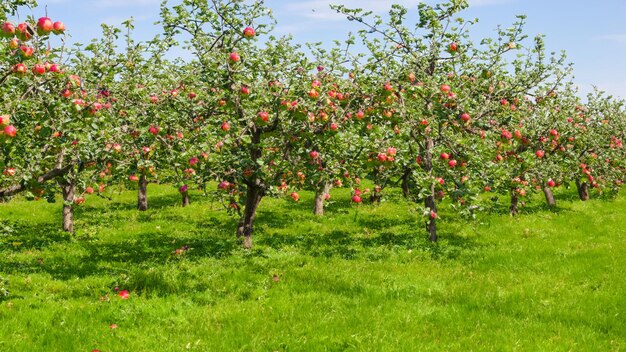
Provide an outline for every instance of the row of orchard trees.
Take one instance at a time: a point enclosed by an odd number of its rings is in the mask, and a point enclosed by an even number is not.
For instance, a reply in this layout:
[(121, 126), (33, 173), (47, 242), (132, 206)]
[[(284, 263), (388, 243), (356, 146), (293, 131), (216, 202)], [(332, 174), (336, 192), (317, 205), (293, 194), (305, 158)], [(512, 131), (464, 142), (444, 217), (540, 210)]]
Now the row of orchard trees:
[[(138, 210), (148, 209), (148, 184), (155, 181), (172, 183), (180, 190), (183, 206), (189, 203), (188, 188), (198, 187), (223, 201), (226, 209), (240, 217), (237, 235), (248, 249), (252, 244), (253, 224), (262, 198), (287, 193), (297, 202), (299, 189), (315, 191), (315, 213), (321, 216), (332, 187), (352, 187), (354, 203), (361, 203), (366, 191), (359, 188), (361, 178), (371, 179), (375, 185), (368, 195), (371, 202), (379, 202), (387, 186), (400, 185), (405, 195), (422, 210), (430, 240), (437, 241), (438, 206), (446, 197), (461, 214), (469, 215), (481, 208), (478, 195), (488, 191), (511, 196), (511, 214), (517, 213), (520, 201), (530, 192), (544, 192), (547, 202), (554, 207), (553, 186), (576, 184), (581, 200), (589, 198), (589, 187), (614, 191), (622, 182), (625, 170), (623, 142), (626, 129), (622, 102), (596, 93), (583, 105), (568, 80), (570, 71), (562, 56), (546, 55), (541, 37), (529, 39), (523, 34), (524, 17), (508, 29), (499, 29), (496, 37), (473, 43), (469, 33), (472, 23), (456, 17), (468, 4), (462, 0), (435, 5), (418, 5), (418, 23), (407, 25), (408, 10), (394, 5), (387, 20), (338, 5), (334, 9), (364, 26), (359, 38), (368, 54), (352, 53), (357, 39), (350, 36), (343, 47), (326, 48), (317, 44), (300, 47), (286, 37), (273, 37), (271, 11), (260, 2), (185, 0), (178, 4), (161, 6), (163, 33), (147, 43), (133, 41), (133, 22), (125, 22), (123, 28), (104, 26), (102, 36), (83, 48), (64, 49), (63, 24), (44, 17), (3, 25), (0, 44), (1, 102), (0, 198), (7, 200), (16, 194), (53, 201), (59, 192), (63, 197), (63, 229), (73, 231), (72, 207), (85, 201), (85, 194), (103, 193), (107, 186), (138, 182)], [(183, 59), (169, 59), (173, 46), (190, 53)], [(19, 1), (4, 6), (3, 14), (14, 14)], [(207, 185), (217, 183), (217, 191)]]

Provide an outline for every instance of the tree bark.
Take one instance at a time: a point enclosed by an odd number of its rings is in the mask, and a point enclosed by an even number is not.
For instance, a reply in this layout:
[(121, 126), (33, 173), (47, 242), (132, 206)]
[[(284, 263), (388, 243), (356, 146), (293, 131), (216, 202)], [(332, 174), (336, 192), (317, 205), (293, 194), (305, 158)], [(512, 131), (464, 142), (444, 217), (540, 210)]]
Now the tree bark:
[(322, 186), (317, 189), (316, 190), (314, 202), (314, 207), (313, 211), (314, 215), (321, 216), (325, 215), (324, 214), (324, 205), (325, 197), (329, 192), (331, 187), (331, 183), (327, 182), (325, 182)]
[(140, 177), (139, 181), (138, 196), (138, 200), (137, 207), (139, 211), (145, 211), (148, 209), (147, 188), (148, 182), (146, 177), (143, 173)]
[(509, 209), (510, 215), (513, 216), (517, 215), (519, 210), (518, 207), (518, 203), (519, 201), (516, 193), (515, 190), (511, 190), (511, 201)]
[(588, 184), (586, 181), (581, 183), (579, 180), (576, 180), (576, 184), (579, 197), (581, 201), (585, 201), (589, 200), (589, 193)]
[(68, 182), (66, 181), (62, 182), (61, 184), (63, 200), (63, 231), (67, 232), (72, 233), (74, 232), (73, 211), (73, 204), (75, 196), (75, 184), (73, 180)]
[(552, 191), (550, 187), (546, 186), (543, 187), (543, 192), (545, 196), (546, 200), (547, 203), (550, 208), (552, 208), (556, 207), (556, 202)]
[(410, 169), (407, 169), (403, 175), (402, 176), (401, 187), (403, 195), (406, 198), (408, 198), (410, 193), (409, 187)]
[(243, 244), (244, 248), (249, 249), (252, 247), (252, 241), (253, 227), (256, 216), (256, 211), (264, 193), (261, 187), (255, 183), (247, 186), (245, 208), (237, 229), (237, 236), (239, 239), (243, 239)]
[(182, 207), (185, 207), (190, 204), (190, 201), (189, 196), (187, 191), (181, 193), (182, 197)]
[(373, 204), (380, 204), (382, 197), (382, 192), (380, 192), (372, 191), (370, 195), (370, 202)]
[[(429, 195), (424, 199), (424, 204), (427, 209), (430, 209), (431, 213), (429, 216), (429, 219), (426, 226), (430, 242), (437, 242), (437, 235), (436, 216), (432, 216), (433, 211), (435, 215), (437, 212), (437, 206), (435, 196), (435, 185), (431, 183), (429, 191)], [(427, 138), (427, 147), (425, 151), (424, 169), (428, 174), (432, 174), (432, 164), (433, 158), (434, 140), (431, 138)]]

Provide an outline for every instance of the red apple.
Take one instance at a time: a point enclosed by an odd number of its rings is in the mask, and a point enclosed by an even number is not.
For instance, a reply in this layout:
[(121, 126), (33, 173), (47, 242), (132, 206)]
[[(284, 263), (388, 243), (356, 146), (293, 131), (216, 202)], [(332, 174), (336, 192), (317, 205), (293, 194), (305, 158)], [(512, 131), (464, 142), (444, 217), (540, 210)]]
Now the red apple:
[(0, 115), (0, 127), (2, 127), (8, 125), (10, 122), (10, 116), (8, 115)]
[(10, 38), (14, 36), (15, 34), (15, 25), (10, 22), (4, 22), (1, 28), (1, 34), (3, 37)]
[(550, 179), (547, 182), (547, 186), (550, 187), (555, 187), (556, 184), (554, 180)]
[(53, 32), (58, 35), (63, 33), (65, 30), (65, 24), (62, 22), (58, 21), (53, 23)]
[(443, 160), (445, 160), (449, 159), (449, 154), (444, 152), (440, 154), (440, 158)]
[(300, 198), (299, 194), (296, 192), (292, 192), (290, 195), (290, 196), (294, 201), (298, 202)]
[(37, 31), (39, 35), (43, 35), (48, 34), (54, 29), (54, 24), (50, 18), (46, 17), (40, 17), (37, 23)]
[(457, 52), (458, 46), (456, 42), (452, 42), (449, 46), (449, 48), (450, 50), (455, 52), (456, 50)]
[(24, 22), (18, 24), (16, 34), (18, 38), (19, 39), (23, 41), (27, 41), (31, 39), (34, 34), (34, 32), (30, 25)]
[(129, 180), (133, 182), (137, 182), (139, 179), (139, 177), (134, 174), (132, 174), (129, 176)]
[(309, 153), (309, 154), (312, 159), (317, 159), (319, 156), (319, 152), (314, 150)]
[(223, 122), (221, 126), (221, 130), (227, 132), (230, 130), (230, 126), (226, 120), (225, 122)]
[(546, 153), (542, 150), (537, 150), (535, 154), (538, 158), (543, 158), (545, 154)]
[(45, 66), (41, 64), (35, 64), (32, 68), (33, 73), (37, 75), (43, 75), (46, 71)]
[(249, 95), (250, 94), (250, 90), (249, 87), (245, 86), (242, 86), (240, 90), (241, 94), (245, 95)]
[(451, 88), (449, 85), (443, 84), (442, 84), (440, 88), (441, 92), (446, 93), (450, 92)]
[(89, 194), (93, 194), (94, 192), (94, 188), (92, 187), (86, 187), (85, 189), (85, 193)]
[(156, 136), (159, 132), (159, 128), (157, 126), (151, 125), (149, 129), (149, 133), (150, 133)]
[(22, 63), (17, 63), (19, 64), (14, 65), (12, 69), (13, 72), (21, 76), (25, 75), (26, 74), (28, 70), (26, 66)]
[(386, 153), (378, 153), (377, 158), (380, 162), (384, 162), (388, 160), (388, 157)]
[(356, 203), (358, 204), (362, 202), (362, 198), (358, 195), (354, 195), (352, 198), (352, 202)]
[(453, 159), (452, 159), (448, 161), (448, 164), (450, 168), (454, 168), (457, 164), (457, 161)]
[(243, 36), (248, 39), (252, 38), (256, 35), (255, 30), (251, 27), (246, 27), (243, 31)]
[(238, 62), (240, 61), (240, 57), (238, 53), (234, 52), (232, 52), (229, 57), (229, 61), (232, 63)]
[(264, 111), (262, 111), (258, 113), (259, 118), (264, 122), (267, 122), (269, 119), (269, 114), (266, 112)]
[(470, 115), (468, 113), (464, 113), (460, 115), (460, 119), (465, 122), (468, 122), (470, 119)]
[(9, 48), (13, 50), (18, 48), (19, 46), (19, 40), (16, 38), (14, 38), (10, 40), (8, 46), (9, 44)]
[(3, 131), (6, 136), (11, 137), (15, 137), (17, 132), (17, 129), (12, 125), (8, 125), (4, 127)]

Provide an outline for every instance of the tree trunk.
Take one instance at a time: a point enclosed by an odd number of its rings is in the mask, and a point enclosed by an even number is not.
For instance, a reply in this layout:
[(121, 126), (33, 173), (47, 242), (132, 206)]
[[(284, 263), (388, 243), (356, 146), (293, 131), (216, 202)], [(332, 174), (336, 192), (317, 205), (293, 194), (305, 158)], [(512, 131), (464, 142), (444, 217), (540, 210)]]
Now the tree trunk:
[(586, 181), (581, 183), (579, 180), (576, 180), (577, 192), (578, 190), (579, 197), (581, 201), (585, 201), (589, 200), (589, 195), (588, 184)]
[(511, 203), (509, 209), (511, 217), (512, 216), (514, 216), (518, 214), (518, 201), (519, 201), (516, 193), (515, 190), (511, 190)]
[(260, 202), (263, 196), (262, 188), (256, 184), (252, 184), (247, 187), (245, 208), (244, 209), (244, 213), (240, 220), (237, 231), (237, 236), (239, 239), (243, 238), (243, 244), (244, 248), (249, 249), (252, 247), (252, 241), (253, 227), (257, 209)]
[[(432, 213), (436, 215), (437, 211), (437, 206), (435, 196), (435, 185), (431, 184), (428, 196), (424, 200), (424, 204), (426, 208), (430, 209), (431, 214), (429, 215), (429, 219), (427, 225), (427, 230), (430, 242), (437, 242), (437, 237), (436, 216), (432, 216)], [(427, 173), (432, 175), (432, 165), (433, 157), (434, 141), (432, 138), (428, 138), (427, 142), (427, 146), (425, 156), (424, 165), (424, 169)]]
[(410, 169), (407, 168), (407, 169), (403, 175), (402, 176), (401, 186), (402, 192), (404, 197), (407, 198), (409, 197), (409, 191), (410, 193), (409, 187)]
[(380, 204), (382, 196), (382, 192), (380, 192), (372, 191), (372, 192), (370, 196), (370, 202), (373, 204)]
[(556, 207), (556, 202), (552, 191), (550, 187), (546, 186), (543, 187), (543, 192), (545, 196), (546, 200), (547, 203), (550, 208), (552, 208)]
[(181, 193), (182, 197), (182, 207), (186, 207), (190, 202), (189, 196), (187, 191)]
[(137, 207), (139, 211), (146, 211), (148, 208), (147, 192), (147, 188), (148, 182), (146, 177), (143, 173), (140, 177), (139, 181), (138, 196), (138, 200)]
[(324, 206), (325, 196), (330, 192), (331, 184), (332, 183), (326, 182), (325, 182), (321, 188), (316, 189), (315, 197), (314, 202), (314, 208), (313, 213), (318, 216), (323, 216), (324, 214)]
[(63, 199), (63, 231), (67, 232), (72, 233), (74, 232), (73, 211), (73, 204), (75, 196), (75, 184), (73, 180), (68, 182), (64, 182), (61, 184)]

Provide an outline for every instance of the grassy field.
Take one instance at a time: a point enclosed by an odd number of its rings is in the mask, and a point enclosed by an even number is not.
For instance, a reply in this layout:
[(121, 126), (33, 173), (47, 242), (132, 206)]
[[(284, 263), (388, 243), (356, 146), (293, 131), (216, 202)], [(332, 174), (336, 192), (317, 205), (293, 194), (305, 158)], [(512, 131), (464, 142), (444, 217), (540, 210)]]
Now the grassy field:
[[(582, 203), (569, 199), (571, 192), (558, 194), (558, 211), (549, 211), (536, 202), (515, 219), (505, 214), (505, 203), (468, 224), (443, 210), (439, 244), (427, 243), (418, 214), (410, 212), (410, 206), (395, 192), (379, 206), (352, 206), (347, 190), (333, 190), (333, 198), (342, 200), (331, 204), (324, 219), (311, 215), (312, 195), (304, 192), (299, 205), (284, 199), (263, 199), (258, 219), (253, 251), (240, 250), (233, 237), (236, 221), (220, 210), (220, 205), (193, 193), (191, 207), (179, 207), (179, 196), (171, 186), (149, 186), (151, 209), (144, 213), (136, 212), (133, 191), (114, 195), (112, 201), (92, 197), (76, 212), (77, 232), (73, 237), (59, 231), (60, 203), (14, 201), (0, 206), (0, 293), (7, 288), (11, 295), (0, 299), (0, 351), (252, 351), (491, 351), (626, 351), (626, 197)], [(114, 288), (130, 291), (130, 299), (121, 299)], [(177, 255), (174, 250), (185, 246), (190, 248)]]

